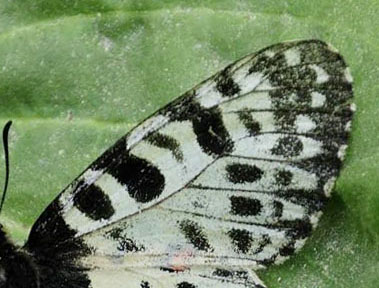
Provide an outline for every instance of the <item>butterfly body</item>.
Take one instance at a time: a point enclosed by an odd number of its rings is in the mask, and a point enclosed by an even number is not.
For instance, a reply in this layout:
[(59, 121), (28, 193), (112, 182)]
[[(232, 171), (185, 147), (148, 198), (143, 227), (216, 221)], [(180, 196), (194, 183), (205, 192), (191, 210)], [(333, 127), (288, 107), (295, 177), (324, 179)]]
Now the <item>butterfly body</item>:
[(31, 256), (21, 251), (14, 246), (6, 237), (1, 225), (0, 226), (0, 287), (9, 288), (37, 288), (39, 282), (37, 269), (35, 263), (33, 263)]
[[(351, 77), (343, 59), (333, 48), (318, 40), (308, 40), (274, 45), (239, 60), (197, 86), (151, 116), (118, 141), (93, 163), (52, 202), (33, 226), (27, 242), (23, 249), (27, 265), (27, 271), (36, 276), (37, 288), (98, 288), (111, 287), (146, 288), (208, 288), (258, 288), (265, 287), (254, 271), (282, 262), (301, 248), (317, 224), (342, 164), (353, 112), (349, 101), (352, 97)], [(6, 254), (1, 263), (10, 261), (10, 255)]]

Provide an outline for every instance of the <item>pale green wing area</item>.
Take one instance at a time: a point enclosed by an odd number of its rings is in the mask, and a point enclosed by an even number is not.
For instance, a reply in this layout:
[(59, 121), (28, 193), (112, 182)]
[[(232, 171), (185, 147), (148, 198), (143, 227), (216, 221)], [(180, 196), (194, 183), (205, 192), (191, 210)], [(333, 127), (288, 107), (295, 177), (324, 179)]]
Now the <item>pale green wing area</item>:
[(0, 0), (0, 118), (4, 124), (9, 119), (15, 121), (10, 135), (11, 163), (11, 179), (9, 193), (1, 219), (14, 239), (22, 243), (34, 221), (55, 196), (107, 148), (141, 120), (223, 67), (247, 54), (269, 45), (287, 40), (317, 38), (333, 44), (344, 56), (351, 69), (355, 81), (354, 86), (355, 102), (358, 108), (353, 125), (352, 139), (343, 171), (337, 183), (334, 195), (318, 228), (301, 252), (283, 265), (260, 272), (259, 276), (270, 287), (376, 287), (378, 281), (379, 201), (377, 172), (379, 160), (378, 79), (379, 42), (374, 28), (379, 26), (379, 5), (374, 1), (296, 1), (291, 5), (274, 1), (119, 1), (115, 0), (67, 1), (12, 1)]

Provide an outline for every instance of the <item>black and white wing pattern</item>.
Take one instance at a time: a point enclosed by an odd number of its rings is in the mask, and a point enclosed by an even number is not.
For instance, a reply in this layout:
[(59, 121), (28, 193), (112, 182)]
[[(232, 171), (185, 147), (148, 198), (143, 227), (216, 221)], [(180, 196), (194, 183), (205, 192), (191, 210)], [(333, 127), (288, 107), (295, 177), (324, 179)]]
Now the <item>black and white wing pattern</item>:
[(352, 77), (342, 57), (334, 48), (317, 39), (276, 44), (235, 62), (148, 118), (109, 149), (60, 194), (57, 198), (43, 213), (33, 227), (24, 249), (33, 255), (41, 273), (41, 287), (97, 288), (112, 287), (145, 288), (151, 287), (180, 288), (222, 288), (265, 287), (253, 271), (285, 260), (303, 245), (316, 225), (339, 172), (346, 148), (352, 114)]

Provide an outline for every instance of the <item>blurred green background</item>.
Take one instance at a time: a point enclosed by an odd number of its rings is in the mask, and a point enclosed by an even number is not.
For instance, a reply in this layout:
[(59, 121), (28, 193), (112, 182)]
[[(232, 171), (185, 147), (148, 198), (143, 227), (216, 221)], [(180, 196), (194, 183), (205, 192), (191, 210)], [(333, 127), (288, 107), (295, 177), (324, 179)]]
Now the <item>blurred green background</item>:
[(11, 177), (9, 193), (1, 219), (14, 241), (22, 245), (32, 224), (50, 201), (86, 167), (108, 147), (137, 123), (199, 82), (238, 58), (271, 44), (287, 40), (317, 38), (329, 42), (341, 52), (350, 66), (354, 79), (355, 101), (358, 109), (354, 119), (352, 138), (344, 169), (336, 185), (335, 192), (318, 228), (303, 250), (284, 264), (258, 273), (269, 287), (379, 287), (379, 96), (379, 36), (379, 2), (375, 0), (367, 1), (338, 0), (302, 1), (239, 1), (185, 0), (181, 1), (61, 0), (0, 0), (0, 126), (11, 118), (14, 122), (10, 137)]

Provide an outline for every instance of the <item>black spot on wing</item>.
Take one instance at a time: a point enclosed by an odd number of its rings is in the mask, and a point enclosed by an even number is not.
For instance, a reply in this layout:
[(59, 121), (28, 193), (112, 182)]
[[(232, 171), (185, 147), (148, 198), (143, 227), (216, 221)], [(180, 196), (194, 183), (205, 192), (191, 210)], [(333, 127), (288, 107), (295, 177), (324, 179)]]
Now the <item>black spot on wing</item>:
[(122, 184), (127, 186), (127, 190), (130, 196), (140, 203), (146, 203), (160, 196), (164, 188), (165, 182), (164, 176), (161, 173), (158, 168), (157, 168), (147, 161), (132, 155), (119, 154), (120, 159), (117, 164), (111, 166), (107, 172), (113, 176)]
[(220, 268), (216, 268), (212, 273), (212, 277), (213, 276), (224, 278), (229, 278), (230, 280), (235, 279), (247, 281), (249, 278), (248, 272), (243, 270), (229, 270)]
[(236, 270), (238, 271), (234, 271), (234, 272), (237, 277), (237, 278), (241, 279), (248, 280), (249, 276), (248, 272), (243, 270)]
[(198, 224), (193, 221), (189, 220), (185, 220), (181, 221), (179, 226), (186, 239), (198, 249), (204, 251), (211, 251), (212, 249), (205, 234), (204, 233), (202, 228)]
[(160, 267), (160, 270), (166, 272), (170, 273), (174, 273), (183, 272), (182, 270), (177, 270), (172, 268), (166, 267)]
[(286, 186), (290, 185), (293, 177), (293, 173), (291, 171), (285, 170), (278, 170), (274, 176), (276, 181), (276, 184), (279, 186)]
[[(300, 239), (304, 239), (310, 236), (312, 229), (312, 225), (310, 222), (309, 218), (305, 217), (307, 218), (302, 219), (287, 221), (280, 221), (280, 226), (282, 226), (282, 229), (286, 230), (286, 237), (289, 241), (279, 248), (279, 254), (279, 255), (284, 256), (289, 256), (295, 253), (296, 249), (295, 247), (296, 241)], [(259, 260), (260, 263), (266, 266), (268, 266), (274, 263), (276, 258), (278, 254), (275, 254), (271, 257), (263, 260)]]
[(141, 288), (151, 288), (150, 284), (148, 284), (150, 283), (146, 281), (142, 281), (140, 285)]
[(247, 182), (251, 183), (261, 179), (264, 173), (261, 169), (254, 165), (253, 165), (234, 163), (235, 164), (230, 164), (226, 166), (226, 170), (228, 179), (233, 183), (243, 183)]
[(137, 243), (132, 239), (123, 234), (123, 230), (127, 229), (115, 228), (106, 233), (104, 237), (109, 238), (115, 241), (117, 241), (118, 245), (117, 246), (117, 250), (121, 252), (133, 252), (144, 251), (145, 249), (146, 248), (142, 245), (137, 245)]
[(263, 236), (262, 234), (262, 239), (260, 240), (258, 244), (258, 248), (256, 250), (255, 248), (254, 254), (258, 254), (261, 253), (266, 246), (272, 243), (270, 238), (271, 237), (266, 234), (264, 234)]
[(111, 147), (102, 154), (90, 167), (94, 170), (100, 170), (106, 168), (108, 168), (112, 163), (117, 162), (121, 154), (122, 156), (127, 151), (125, 138), (123, 137), (122, 137)]
[(253, 242), (252, 234), (249, 231), (240, 229), (233, 229), (228, 232), (228, 236), (231, 238), (232, 242), (234, 245), (237, 252), (247, 253), (250, 249)]
[(123, 252), (132, 252), (143, 251), (145, 250), (144, 246), (137, 246), (137, 245), (134, 240), (126, 237), (124, 238), (119, 240), (117, 248), (118, 251)]
[(259, 122), (253, 119), (251, 112), (247, 111), (242, 111), (238, 113), (238, 115), (240, 120), (243, 124), (251, 136), (252, 135), (256, 135), (260, 132), (261, 128), (261, 126)]
[(272, 243), (270, 238), (269, 235), (265, 234), (264, 234), (260, 240), (258, 244), (258, 247), (254, 250), (254, 254), (258, 254), (262, 252), (266, 246)]
[(304, 239), (310, 236), (313, 229), (312, 225), (309, 218), (307, 216), (306, 218), (292, 221), (282, 221), (283, 225), (287, 229), (286, 236), (292, 240), (288, 243), (282, 246), (279, 250), (279, 254), (282, 256), (288, 256), (293, 255), (296, 249), (295, 246), (296, 240), (300, 239)]
[(191, 121), (193, 126), (193, 130), (196, 135), (198, 143), (204, 152), (213, 156), (218, 156), (224, 153), (230, 153), (233, 149), (233, 142), (224, 125), (221, 112), (216, 108), (210, 108), (208, 109), (203, 107), (192, 98), (194, 97), (189, 97), (189, 98), (169, 108), (167, 113), (172, 121)]
[(232, 278), (233, 276), (233, 271), (228, 270), (224, 269), (223, 269), (218, 268), (213, 271), (212, 275), (225, 278)]
[(198, 287), (193, 284), (188, 282), (181, 282), (177, 284), (176, 287), (179, 288), (196, 288)]
[(275, 263), (276, 257), (277, 259), (278, 254), (274, 254), (270, 256), (270, 257), (262, 259), (263, 260), (257, 260), (258, 263), (263, 265), (267, 267)]
[(249, 70), (249, 74), (259, 72), (265, 74), (270, 73), (278, 69), (285, 68), (287, 67), (287, 63), (285, 57), (283, 53), (277, 53), (271, 57), (270, 58), (267, 54), (261, 53), (253, 63), (252, 67)]
[(217, 77), (216, 80), (217, 84), (216, 85), (216, 89), (223, 95), (221, 96), (230, 97), (240, 92), (240, 88), (237, 83), (235, 83), (231, 76), (230, 76), (228, 67), (222, 71)]
[(231, 213), (235, 215), (244, 216), (254, 216), (259, 215), (262, 209), (262, 205), (260, 201), (256, 199), (246, 197), (238, 196), (232, 196), (230, 197), (231, 205)]
[(313, 227), (311, 223), (309, 218), (304, 218), (306, 219), (302, 219), (291, 221), (286, 222), (286, 221), (283, 222), (283, 226), (291, 228), (287, 231), (287, 233), (286, 234), (294, 239), (304, 239), (310, 236), (313, 229)]
[(278, 218), (282, 217), (283, 211), (284, 206), (283, 205), (281, 202), (277, 201), (274, 200), (273, 203), (274, 211), (273, 215), (274, 217), (278, 217)]
[(272, 153), (276, 155), (280, 155), (286, 157), (292, 157), (299, 156), (303, 150), (303, 144), (301, 140), (297, 137), (293, 136), (286, 136), (278, 139), (276, 144), (275, 145), (271, 150)]
[(162, 134), (158, 132), (156, 132), (152, 134), (147, 138), (147, 141), (156, 146), (162, 148), (170, 150), (177, 161), (182, 162), (183, 160), (183, 154), (181, 150), (180, 149), (180, 145), (178, 141), (174, 138), (170, 136)]
[(99, 187), (94, 184), (87, 186), (82, 180), (78, 185), (78, 187), (81, 187), (75, 195), (73, 199), (74, 206), (88, 217), (94, 220), (109, 219), (115, 212), (111, 202), (107, 194)]
[(289, 256), (295, 253), (295, 245), (294, 247), (295, 242), (293, 241), (291, 241), (291, 242), (287, 244), (279, 249), (279, 254), (282, 256)]
[(231, 152), (233, 148), (233, 143), (224, 125), (220, 111), (216, 109), (204, 109), (197, 115), (193, 119), (193, 128), (196, 135), (199, 144), (205, 153), (217, 156), (227, 152)]

